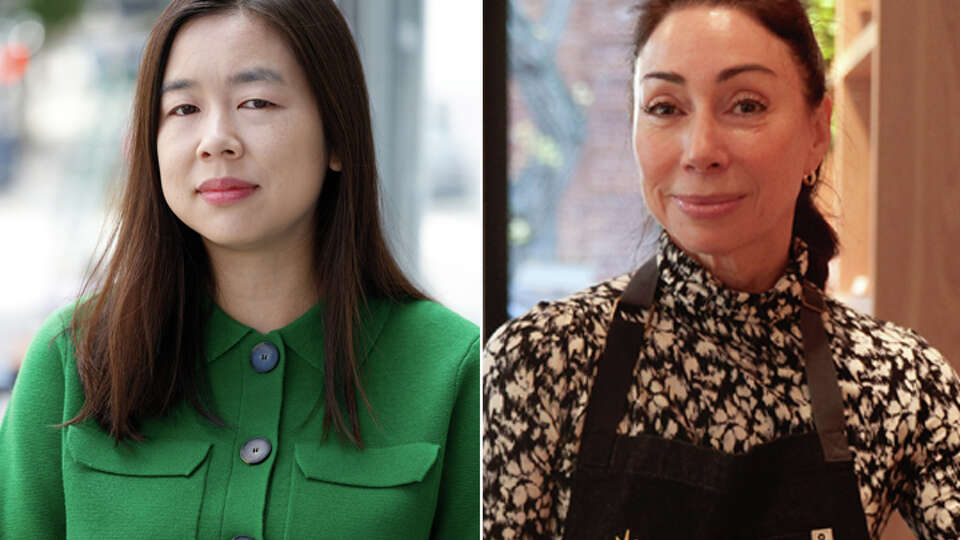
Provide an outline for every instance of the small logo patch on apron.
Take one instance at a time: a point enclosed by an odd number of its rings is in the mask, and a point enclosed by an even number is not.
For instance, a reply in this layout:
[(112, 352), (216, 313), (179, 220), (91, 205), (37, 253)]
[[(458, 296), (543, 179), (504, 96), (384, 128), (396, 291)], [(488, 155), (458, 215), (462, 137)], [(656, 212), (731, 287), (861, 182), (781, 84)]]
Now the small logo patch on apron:
[(831, 527), (824, 529), (811, 530), (811, 540), (833, 540), (834, 538)]

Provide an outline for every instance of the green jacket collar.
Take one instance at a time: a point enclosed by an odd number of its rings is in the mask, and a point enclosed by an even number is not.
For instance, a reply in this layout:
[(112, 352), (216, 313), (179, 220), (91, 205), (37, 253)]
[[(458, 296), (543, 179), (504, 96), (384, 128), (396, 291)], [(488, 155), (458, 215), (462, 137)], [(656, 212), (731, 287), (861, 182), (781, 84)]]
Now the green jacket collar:
[[(212, 301), (211, 312), (206, 329), (205, 351), (207, 362), (213, 362), (228, 352), (249, 334), (267, 339), (274, 335), (279, 335), (285, 345), (291, 348), (318, 369), (323, 369), (324, 359), (324, 339), (323, 302), (321, 301), (288, 325), (282, 328), (263, 334), (233, 319)], [(361, 306), (361, 323), (357, 333), (357, 340), (363, 353), (359, 358), (364, 358), (368, 356), (388, 317), (391, 310), (392, 302), (381, 298), (369, 298), (365, 309)]]

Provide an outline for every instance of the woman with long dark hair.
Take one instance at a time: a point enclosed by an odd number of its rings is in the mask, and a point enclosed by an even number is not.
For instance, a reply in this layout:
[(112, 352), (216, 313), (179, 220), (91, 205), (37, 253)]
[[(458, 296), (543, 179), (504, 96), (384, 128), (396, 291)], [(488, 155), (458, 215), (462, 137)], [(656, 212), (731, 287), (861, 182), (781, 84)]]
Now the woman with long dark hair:
[(852, 310), (824, 295), (830, 260), (837, 252), (837, 237), (814, 203), (830, 138), (831, 109), (821, 55), (801, 0), (648, 0), (640, 3), (634, 42), (633, 143), (645, 204), (662, 227), (657, 255), (638, 270), (558, 301), (543, 303), (500, 329), (487, 344), (489, 371), (485, 374), (484, 532), (493, 538), (662, 539), (878, 539), (895, 507), (922, 538), (960, 538), (960, 379), (943, 357), (914, 332)]
[(330, 0), (173, 0), (160, 17), (148, 39), (138, 79), (128, 153), (128, 173), (111, 248), (102, 257), (78, 302), (55, 313), (39, 332), (25, 360), (0, 431), (0, 538), (291, 538), (470, 537), (478, 531), (478, 329), (427, 298), (405, 278), (386, 247), (379, 217), (377, 174), (367, 93), (358, 54), (346, 22)]

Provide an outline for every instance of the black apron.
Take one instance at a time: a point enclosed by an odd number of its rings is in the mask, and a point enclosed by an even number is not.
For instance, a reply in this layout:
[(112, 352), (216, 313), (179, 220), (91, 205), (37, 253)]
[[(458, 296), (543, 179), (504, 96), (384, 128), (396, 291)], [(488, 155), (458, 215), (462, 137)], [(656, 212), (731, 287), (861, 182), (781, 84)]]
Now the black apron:
[(805, 283), (801, 320), (806, 376), (810, 390), (816, 432), (784, 438), (752, 448), (746, 454), (728, 454), (709, 448), (649, 435), (630, 437), (616, 434), (616, 428), (627, 412), (627, 395), (644, 339), (644, 324), (625, 321), (623, 313), (651, 308), (659, 275), (654, 258), (636, 272), (617, 304), (587, 408), (565, 534), (565, 539), (692, 539), (869, 540), (869, 536), (847, 440), (842, 400), (821, 314), (825, 307), (822, 294), (813, 284)]

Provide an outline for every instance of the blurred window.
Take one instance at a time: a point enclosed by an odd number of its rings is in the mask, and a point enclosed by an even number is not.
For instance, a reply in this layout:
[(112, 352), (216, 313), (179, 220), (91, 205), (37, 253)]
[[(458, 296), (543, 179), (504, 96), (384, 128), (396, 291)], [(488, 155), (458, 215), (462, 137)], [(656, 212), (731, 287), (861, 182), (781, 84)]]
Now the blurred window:
[(509, 103), (508, 142), (509, 146), (508, 223), (509, 261), (508, 310), (511, 317), (522, 314), (540, 300), (556, 299), (631, 269), (650, 253), (650, 247), (639, 245), (642, 238), (649, 237), (647, 212), (641, 196), (631, 148), (630, 123), (631, 34), (635, 16), (631, 11), (633, 0), (510, 0), (508, 13)]

